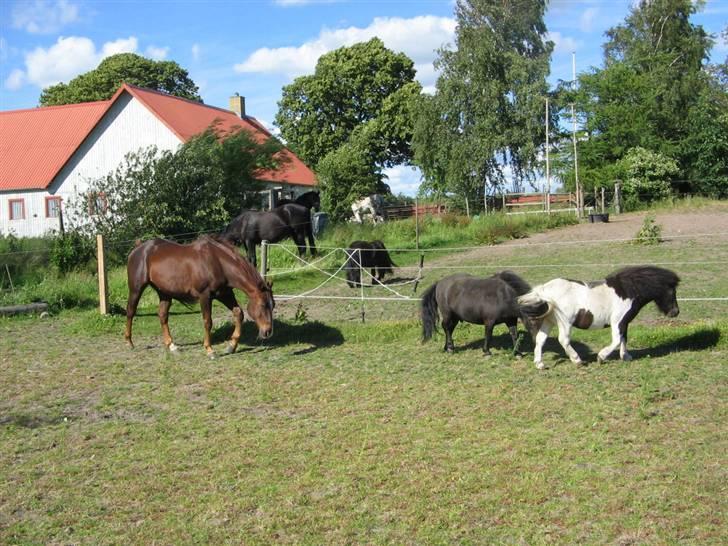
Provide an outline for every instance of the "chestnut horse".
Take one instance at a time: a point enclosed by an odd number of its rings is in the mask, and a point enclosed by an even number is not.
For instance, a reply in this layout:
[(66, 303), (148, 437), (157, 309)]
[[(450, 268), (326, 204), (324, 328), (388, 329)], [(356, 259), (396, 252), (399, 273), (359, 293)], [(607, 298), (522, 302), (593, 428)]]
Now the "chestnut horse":
[(137, 245), (129, 254), (127, 267), (129, 292), (125, 338), (132, 349), (132, 322), (141, 296), (146, 286), (151, 285), (159, 296), (159, 314), (165, 347), (173, 352), (178, 350), (171, 337), (168, 325), (168, 317), (172, 299), (176, 299), (185, 303), (199, 301), (204, 323), (204, 346), (210, 358), (214, 358), (210, 332), (212, 324), (211, 312), (213, 299), (220, 301), (232, 311), (235, 326), (226, 355), (236, 351), (242, 328), (243, 313), (233, 293), (234, 288), (244, 291), (249, 299), (247, 310), (249, 316), (257, 325), (260, 339), (272, 336), (274, 300), (270, 284), (265, 281), (251, 264), (239, 254), (236, 248), (227, 243), (208, 236), (204, 236), (188, 244), (180, 244), (162, 239), (153, 239)]

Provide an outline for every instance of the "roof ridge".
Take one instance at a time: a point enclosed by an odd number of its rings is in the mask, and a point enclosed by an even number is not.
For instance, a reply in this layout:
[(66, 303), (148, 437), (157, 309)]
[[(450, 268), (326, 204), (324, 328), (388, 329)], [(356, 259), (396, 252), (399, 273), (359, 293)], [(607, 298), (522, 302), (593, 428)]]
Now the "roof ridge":
[(76, 107), (80, 107), (99, 106), (107, 104), (112, 100), (107, 98), (107, 100), (97, 101), (90, 101), (78, 103), (74, 103), (61, 105), (43, 106), (13, 110), (8, 110), (0, 111), (0, 115), (4, 115), (11, 114), (29, 112), (37, 112), (61, 109), (70, 109)]
[(196, 106), (200, 106), (221, 111), (227, 113), (231, 113), (235, 114), (235, 112), (219, 107), (207, 104), (203, 102), (190, 99), (171, 94), (163, 91), (151, 89), (131, 84), (124, 82), (123, 85), (135, 90), (159, 95), (163, 97), (183, 101)]

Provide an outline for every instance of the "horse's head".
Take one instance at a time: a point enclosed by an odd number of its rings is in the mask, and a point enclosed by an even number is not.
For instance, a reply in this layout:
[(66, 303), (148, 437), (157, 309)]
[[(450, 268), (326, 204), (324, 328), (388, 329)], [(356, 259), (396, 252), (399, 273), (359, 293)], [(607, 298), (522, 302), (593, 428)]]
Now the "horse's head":
[(249, 302), (247, 306), (247, 312), (249, 316), (256, 324), (258, 328), (258, 334), (260, 338), (265, 339), (271, 337), (273, 330), (273, 311), (275, 307), (275, 303), (272, 290), (272, 283), (263, 281), (259, 285), (257, 290), (252, 293), (249, 297)]
[(676, 295), (676, 286), (671, 286), (666, 288), (659, 297), (655, 298), (655, 302), (660, 311), (667, 316), (671, 318), (678, 316), (679, 312), (679, 308)]
[(310, 208), (317, 212), (320, 211), (321, 204), (320, 203), (320, 192), (314, 191), (311, 192), (311, 206)]

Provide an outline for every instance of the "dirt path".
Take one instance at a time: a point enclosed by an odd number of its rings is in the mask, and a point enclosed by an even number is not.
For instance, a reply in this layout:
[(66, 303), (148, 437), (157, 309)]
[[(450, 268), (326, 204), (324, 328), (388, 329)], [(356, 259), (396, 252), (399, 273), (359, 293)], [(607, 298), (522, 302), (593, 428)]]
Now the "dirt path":
[[(464, 264), (482, 264), (493, 263), (493, 258), (497, 256), (502, 261), (510, 257), (524, 256), (524, 245), (534, 247), (530, 254), (547, 258), (549, 245), (555, 243), (581, 241), (593, 241), (624, 240), (633, 238), (642, 226), (646, 212), (610, 215), (610, 222), (594, 224), (583, 223), (536, 234), (522, 239), (509, 241), (496, 245), (485, 245), (471, 250), (455, 252), (446, 256), (426, 260), (425, 269), (432, 268), (437, 270), (428, 271), (418, 291), (418, 295), (435, 280), (454, 271), (447, 271), (447, 266), (458, 266)], [(701, 209), (694, 209), (686, 211), (665, 211), (656, 213), (656, 223), (662, 227), (662, 236), (666, 238), (710, 234), (728, 235), (728, 203)], [(308, 320), (320, 320), (324, 322), (332, 320), (360, 320), (361, 302), (354, 300), (330, 300), (306, 299), (288, 301), (278, 300), (276, 315), (290, 320), (298, 313), (303, 313)], [(417, 316), (417, 302), (405, 302), (394, 305), (390, 302), (366, 301), (366, 320), (380, 320), (412, 317)], [(352, 290), (342, 283), (333, 284), (320, 292), (330, 296), (359, 297), (359, 291)], [(366, 287), (367, 296), (392, 297), (393, 295), (380, 288), (376, 294)], [(407, 277), (414, 274), (412, 269), (401, 269), (394, 274), (399, 277)], [(412, 295), (411, 285), (395, 288), (404, 295)]]

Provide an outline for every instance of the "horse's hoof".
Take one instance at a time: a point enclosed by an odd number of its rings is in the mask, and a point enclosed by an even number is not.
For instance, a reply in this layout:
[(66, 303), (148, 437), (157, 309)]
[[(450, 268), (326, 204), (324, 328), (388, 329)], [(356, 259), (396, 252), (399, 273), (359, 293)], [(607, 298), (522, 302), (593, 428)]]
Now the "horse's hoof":
[(632, 357), (629, 353), (625, 353), (622, 357), (621, 360), (627, 362), (632, 361)]
[(212, 351), (207, 354), (209, 355), (207, 355), (210, 360), (215, 360), (217, 358), (216, 354)]
[(521, 353), (515, 353), (514, 356), (517, 360), (521, 360), (522, 359), (524, 355)]
[(179, 348), (173, 343), (171, 343), (168, 347), (169, 351), (172, 353), (179, 353)]
[(541, 361), (535, 363), (537, 369), (542, 370), (546, 369), (546, 367), (543, 361)]
[(599, 364), (600, 365), (605, 363), (606, 361), (607, 360), (601, 357), (602, 356), (597, 356), (597, 364)]
[(489, 351), (484, 351), (483, 354), (484, 357), (487, 358), (491, 357), (492, 355), (493, 354)]
[(236, 349), (237, 348), (231, 345), (228, 345), (226, 349), (224, 354), (227, 355), (229, 355), (235, 353)]
[(574, 360), (573, 363), (578, 366), (582, 367), (586, 366), (586, 363), (580, 359), (578, 360)]

